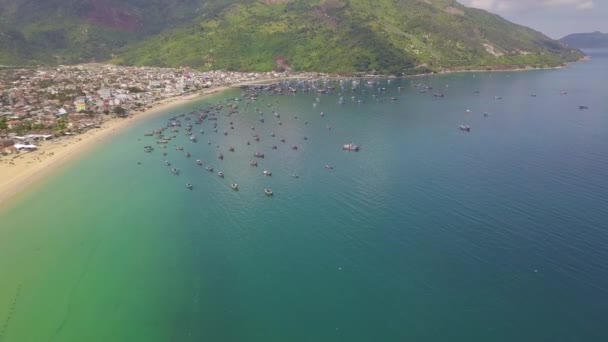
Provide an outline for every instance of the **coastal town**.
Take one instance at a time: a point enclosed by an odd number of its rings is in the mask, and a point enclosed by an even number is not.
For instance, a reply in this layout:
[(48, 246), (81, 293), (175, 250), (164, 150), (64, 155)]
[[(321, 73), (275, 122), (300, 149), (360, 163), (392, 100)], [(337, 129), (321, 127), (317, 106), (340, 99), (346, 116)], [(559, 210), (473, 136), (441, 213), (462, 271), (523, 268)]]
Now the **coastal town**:
[(204, 90), (249, 82), (285, 78), (287, 74), (282, 72), (248, 73), (217, 71), (204, 72), (186, 68), (129, 67), (105, 64), (84, 64), (72, 66), (43, 66), (27, 68), (0, 68), (0, 158), (14, 157), (20, 153), (37, 149), (45, 140), (64, 139), (84, 133), (91, 129), (100, 128), (104, 122), (126, 118), (148, 110), (160, 103), (198, 94)]

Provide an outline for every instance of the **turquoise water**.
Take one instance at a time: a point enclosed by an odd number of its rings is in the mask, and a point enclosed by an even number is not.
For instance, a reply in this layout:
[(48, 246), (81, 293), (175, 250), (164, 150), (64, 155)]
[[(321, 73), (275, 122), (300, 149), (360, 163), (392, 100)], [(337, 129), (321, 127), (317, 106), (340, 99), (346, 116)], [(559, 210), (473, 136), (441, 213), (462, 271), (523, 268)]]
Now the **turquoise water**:
[[(142, 149), (152, 141), (142, 135), (166, 124), (168, 117), (241, 95), (236, 89), (152, 119), (95, 149), (0, 216), (0, 341), (21, 341), (599, 341), (608, 339), (608, 103), (605, 82), (608, 78), (608, 53), (595, 51), (591, 62), (572, 65), (568, 69), (511, 73), (469, 73), (379, 82), (388, 89), (383, 95), (362, 84), (354, 94), (347, 83), (344, 106), (337, 103), (340, 89), (331, 95), (261, 96), (256, 105), (264, 112), (265, 124), (260, 123), (253, 107), (231, 117), (219, 116), (219, 135), (205, 122), (197, 144), (191, 144), (180, 131), (178, 140), (193, 157), (189, 159), (169, 145), (166, 158), (158, 148), (148, 155)], [(196, 158), (226, 174), (224, 180), (194, 164)], [(342, 152), (341, 145), (352, 141), (363, 146), (359, 153)], [(266, 152), (257, 169), (249, 166), (254, 151)], [(183, 170), (180, 176), (171, 175), (164, 160)], [(422, 95), (414, 84), (432, 85), (434, 90)], [(253, 143), (251, 125), (262, 138), (259, 144)], [(457, 130), (460, 124), (471, 125), (470, 134)], [(272, 188), (276, 196), (264, 197), (263, 188)], [(230, 191), (230, 182), (239, 182), (240, 192)], [(282, 127), (271, 113), (271, 108), (281, 114)], [(445, 98), (433, 98), (432, 91), (445, 92)], [(366, 101), (360, 105), (350, 100), (353, 95)], [(273, 171), (273, 177), (263, 177), (264, 168)], [(222, 162), (214, 156), (221, 151), (227, 157)], [(185, 188), (186, 181), (194, 184), (192, 192)], [(372, 93), (385, 100), (376, 103)], [(230, 120), (236, 129), (226, 129)]]

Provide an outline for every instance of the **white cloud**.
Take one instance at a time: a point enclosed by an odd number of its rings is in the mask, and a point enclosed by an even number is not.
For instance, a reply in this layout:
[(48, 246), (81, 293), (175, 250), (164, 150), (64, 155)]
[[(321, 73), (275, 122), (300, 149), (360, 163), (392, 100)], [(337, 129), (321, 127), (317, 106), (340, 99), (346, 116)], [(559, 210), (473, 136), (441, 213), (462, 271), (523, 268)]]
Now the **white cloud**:
[(587, 1), (576, 5), (576, 8), (580, 10), (583, 10), (590, 9), (594, 8), (594, 2), (592, 1)]
[(532, 0), (460, 0), (464, 5), (482, 9), (498, 13), (518, 12), (541, 8), (558, 8), (556, 7), (573, 8), (579, 10), (587, 10), (595, 7), (594, 0), (540, 0), (536, 1)]

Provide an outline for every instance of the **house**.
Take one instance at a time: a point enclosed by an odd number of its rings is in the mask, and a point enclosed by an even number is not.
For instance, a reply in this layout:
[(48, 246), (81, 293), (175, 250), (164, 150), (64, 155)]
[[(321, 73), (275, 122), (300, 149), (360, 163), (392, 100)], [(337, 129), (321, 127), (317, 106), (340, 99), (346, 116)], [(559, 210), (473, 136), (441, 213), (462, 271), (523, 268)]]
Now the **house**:
[(76, 111), (80, 112), (85, 111), (86, 111), (87, 107), (86, 106), (86, 97), (78, 97), (74, 102), (75, 108), (76, 106)]
[(16, 149), (19, 151), (23, 151), (24, 150), (29, 151), (33, 151), (37, 149), (37, 147), (36, 145), (28, 144), (15, 144), (14, 147)]
[(103, 88), (98, 91), (98, 94), (101, 99), (107, 99), (112, 97), (112, 90), (107, 88)]

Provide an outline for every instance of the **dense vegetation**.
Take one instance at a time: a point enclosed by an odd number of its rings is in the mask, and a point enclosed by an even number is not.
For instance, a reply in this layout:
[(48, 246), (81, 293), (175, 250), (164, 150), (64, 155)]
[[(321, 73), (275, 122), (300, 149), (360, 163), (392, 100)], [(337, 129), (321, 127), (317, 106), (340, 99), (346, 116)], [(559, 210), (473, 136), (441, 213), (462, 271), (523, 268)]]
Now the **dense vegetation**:
[[(509, 22), (498, 16), (479, 10), (466, 8), (453, 0), (208, 0), (128, 0), (120, 2), (116, 0), (45, 0), (50, 12), (43, 20), (27, 20), (17, 26), (2, 26), (8, 22), (5, 15), (0, 22), (0, 43), (7, 42), (10, 48), (0, 48), (0, 64), (25, 60), (33, 62), (75, 62), (84, 60), (113, 58), (115, 63), (166, 66), (188, 66), (204, 69), (222, 69), (248, 71), (265, 71), (285, 66), (297, 71), (321, 71), (339, 73), (376, 72), (398, 74), (446, 68), (482, 68), (492, 66), (552, 66), (581, 57), (580, 52), (566, 48), (561, 44), (535, 31)], [(0, 9), (8, 3), (21, 3), (31, 6), (43, 0), (0, 0)], [(13, 6), (12, 11), (20, 11), (23, 7)]]
[(585, 49), (602, 48), (608, 48), (608, 34), (596, 31), (591, 33), (581, 33), (573, 34), (563, 37), (560, 41), (572, 47)]

